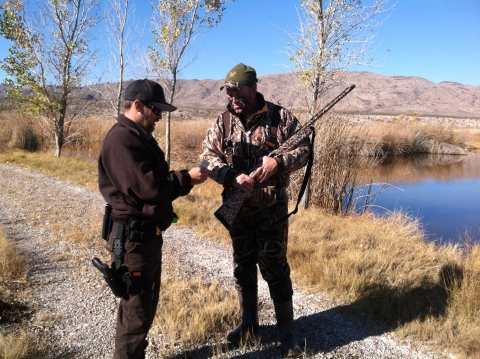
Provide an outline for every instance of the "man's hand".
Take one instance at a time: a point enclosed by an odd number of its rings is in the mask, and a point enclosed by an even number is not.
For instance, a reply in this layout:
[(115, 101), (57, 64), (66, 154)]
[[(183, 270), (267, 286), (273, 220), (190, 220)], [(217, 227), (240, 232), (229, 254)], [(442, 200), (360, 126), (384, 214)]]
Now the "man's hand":
[(208, 177), (209, 171), (207, 168), (200, 167), (197, 167), (193, 168), (188, 172), (191, 178), (191, 185), (195, 185), (200, 184), (206, 181)]
[(239, 189), (244, 192), (252, 192), (254, 188), (255, 184), (255, 181), (249, 176), (245, 174), (240, 174), (238, 175), (232, 179), (232, 186)]
[(272, 157), (264, 156), (262, 165), (258, 168), (257, 168), (252, 176), (256, 183), (263, 183), (267, 181), (277, 170), (278, 165), (277, 161), (273, 158)]

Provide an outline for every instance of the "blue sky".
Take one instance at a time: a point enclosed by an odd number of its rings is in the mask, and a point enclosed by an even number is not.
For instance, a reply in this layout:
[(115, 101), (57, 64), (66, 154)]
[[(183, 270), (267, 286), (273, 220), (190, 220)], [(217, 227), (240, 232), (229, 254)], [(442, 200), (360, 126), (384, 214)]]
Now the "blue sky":
[[(401, 75), (422, 77), (436, 83), (443, 81), (453, 81), (471, 85), (480, 86), (480, 0), (398, 0), (395, 9), (378, 30), (374, 45), (378, 47), (373, 57), (379, 60), (387, 56), (379, 68), (357, 67), (351, 69), (373, 72), (386, 75)], [(229, 3), (223, 19), (219, 26), (199, 36), (194, 43), (191, 50), (198, 58), (181, 73), (181, 77), (187, 79), (222, 79), (230, 68), (240, 62), (253, 66), (259, 75), (285, 72), (285, 65), (289, 64), (284, 45), (289, 39), (285, 31), (294, 32), (298, 23), (296, 12), (299, 2), (295, 0), (236, 0), (233, 4)], [(138, 19), (144, 17), (147, 21), (151, 14), (149, 1), (136, 1)], [(8, 43), (0, 37), (0, 60), (7, 55)], [(143, 43), (150, 41), (151, 37), (145, 36)], [(0, 71), (0, 81), (6, 75)]]

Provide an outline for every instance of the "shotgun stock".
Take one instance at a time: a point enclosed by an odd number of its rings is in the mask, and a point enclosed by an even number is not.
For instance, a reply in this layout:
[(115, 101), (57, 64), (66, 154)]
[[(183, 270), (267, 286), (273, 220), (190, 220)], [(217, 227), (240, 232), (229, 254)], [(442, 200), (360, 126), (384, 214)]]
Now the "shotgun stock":
[[(356, 87), (352, 84), (330, 102), (321, 110), (311, 118), (296, 132), (280, 146), (269, 154), (270, 157), (277, 157), (281, 154), (295, 149), (301, 142), (313, 132), (315, 122), (318, 120), (336, 104)], [(243, 192), (240, 190), (236, 190), (214, 213), (215, 217), (228, 229), (229, 229), (238, 213), (244, 201), (253, 195), (249, 192)], [(252, 176), (254, 172), (249, 175)]]

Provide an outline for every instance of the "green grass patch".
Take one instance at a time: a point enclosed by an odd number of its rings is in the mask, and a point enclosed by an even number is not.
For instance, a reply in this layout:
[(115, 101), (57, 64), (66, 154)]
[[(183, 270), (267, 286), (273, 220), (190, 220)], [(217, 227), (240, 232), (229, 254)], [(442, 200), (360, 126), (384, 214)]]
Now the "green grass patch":
[(74, 156), (63, 156), (59, 158), (55, 157), (51, 154), (45, 153), (34, 153), (22, 151), (14, 151), (10, 152), (0, 153), (0, 162), (22, 167), (39, 172), (51, 177), (83, 186), (94, 191), (98, 190), (97, 162), (89, 162), (80, 157)]

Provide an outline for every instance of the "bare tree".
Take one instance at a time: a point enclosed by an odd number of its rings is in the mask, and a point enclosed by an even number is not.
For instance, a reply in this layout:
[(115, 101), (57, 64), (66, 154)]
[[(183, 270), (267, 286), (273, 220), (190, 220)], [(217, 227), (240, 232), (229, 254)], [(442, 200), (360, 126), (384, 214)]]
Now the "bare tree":
[[(157, 5), (153, 6), (154, 18), (152, 18), (153, 34), (156, 47), (149, 47), (149, 58), (152, 69), (157, 75), (164, 86), (170, 103), (174, 104), (177, 80), (180, 72), (194, 61), (195, 57), (188, 57), (188, 50), (195, 37), (203, 31), (217, 26), (221, 21), (227, 0), (158, 0)], [(166, 121), (166, 161), (170, 163), (170, 123), (171, 115), (168, 111)]]
[(373, 40), (376, 35), (376, 31), (394, 7), (387, 8), (388, 0), (374, 0), (370, 1), (352, 0), (306, 0), (301, 2), (301, 11), (298, 15), (299, 23), (299, 32), (290, 35), (292, 41), (286, 44), (287, 52), (292, 63), (297, 85), (295, 89), (312, 117), (319, 106), (318, 100), (325, 91), (341, 83), (341, 75), (353, 65), (360, 65), (375, 66), (375, 60), (371, 57)]
[[(342, 74), (354, 65), (364, 65), (375, 66), (375, 60), (370, 56), (373, 50), (372, 46), (376, 31), (393, 7), (387, 8), (388, 0), (374, 0), (370, 1), (352, 0), (305, 0), (300, 3), (302, 13), (298, 13), (299, 25), (298, 33), (290, 34), (291, 42), (286, 44), (287, 52), (293, 65), (293, 71), (295, 80), (293, 89), (297, 97), (301, 99), (310, 116), (313, 116), (320, 106), (319, 99), (327, 90), (339, 84), (342, 78)], [(308, 208), (309, 192), (309, 186), (307, 186), (302, 202), (304, 208)]]
[[(84, 109), (85, 105), (73, 104), (72, 92), (80, 87), (89, 74), (89, 70), (96, 60), (95, 52), (90, 49), (89, 43), (93, 38), (93, 30), (100, 20), (99, 11), (99, 0), (46, 0), (42, 2), (15, 0), (7, 0), (2, 6), (0, 25), (0, 33), (13, 43), (9, 51), (10, 55), (2, 61), (2, 68), (7, 74), (6, 84), (10, 86), (7, 93), (8, 97), (17, 98), (23, 106), (23, 110), (40, 116), (54, 145), (54, 155), (60, 157), (63, 145), (71, 140), (74, 135), (72, 126)], [(32, 94), (24, 95), (23, 88), (28, 88)]]
[(114, 114), (117, 115), (121, 112), (121, 100), (124, 87), (124, 80), (127, 75), (131, 73), (136, 64), (131, 65), (133, 56), (137, 54), (138, 47), (143, 36), (143, 28), (140, 27), (134, 16), (135, 12), (135, 2), (128, 0), (107, 0), (105, 10), (106, 31), (109, 54), (111, 55), (109, 64), (111, 68), (110, 73), (112, 81), (117, 83), (116, 89), (106, 86), (104, 87), (102, 95), (108, 99)]

